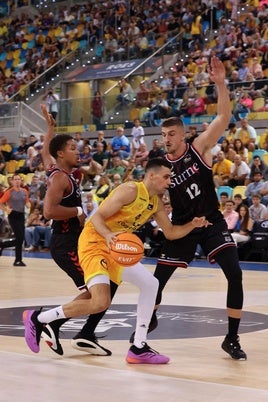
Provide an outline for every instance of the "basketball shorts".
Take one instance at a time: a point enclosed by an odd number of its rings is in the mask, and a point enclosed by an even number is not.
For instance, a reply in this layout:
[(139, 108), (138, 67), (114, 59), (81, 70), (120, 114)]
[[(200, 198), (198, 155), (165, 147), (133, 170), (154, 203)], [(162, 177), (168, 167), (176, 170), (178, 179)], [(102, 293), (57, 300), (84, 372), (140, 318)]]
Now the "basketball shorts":
[(236, 246), (228, 229), (225, 220), (223, 219), (215, 222), (206, 228), (199, 228), (194, 230), (186, 236), (180, 239), (169, 241), (168, 240), (164, 243), (160, 257), (158, 261), (163, 264), (173, 265), (178, 267), (187, 268), (189, 263), (194, 259), (196, 249), (198, 244), (201, 246), (205, 254), (211, 263), (215, 263), (214, 256), (221, 250), (227, 247), (237, 253)]
[(82, 268), (84, 272), (84, 279), (86, 284), (94, 277), (97, 275), (107, 275), (110, 279), (112, 281), (117, 284), (120, 284), (122, 275), (123, 267), (117, 263), (115, 261), (111, 256), (109, 249), (104, 238), (97, 233), (94, 228), (92, 224), (87, 224), (84, 228), (79, 238), (78, 247), (79, 260)]
[(58, 266), (72, 279), (79, 290), (82, 290), (86, 288), (84, 280), (84, 274), (82, 269), (79, 263), (77, 250), (79, 233), (78, 234), (70, 233), (65, 234), (52, 234), (50, 250), (52, 257)]

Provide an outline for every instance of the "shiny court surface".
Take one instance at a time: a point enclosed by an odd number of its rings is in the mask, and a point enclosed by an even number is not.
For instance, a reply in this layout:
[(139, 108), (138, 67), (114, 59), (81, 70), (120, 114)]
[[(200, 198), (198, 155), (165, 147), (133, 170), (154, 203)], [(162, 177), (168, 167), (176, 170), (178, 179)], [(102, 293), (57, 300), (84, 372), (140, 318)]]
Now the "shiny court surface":
[[(226, 282), (220, 268), (210, 266), (204, 261), (196, 261), (186, 270), (177, 270), (165, 289), (159, 321), (159, 328), (149, 336), (148, 342), (151, 347), (171, 357), (168, 365), (127, 365), (125, 358), (129, 346), (128, 339), (135, 324), (135, 307), (138, 295), (135, 287), (125, 282), (121, 285), (107, 314), (98, 327), (98, 335), (106, 337), (99, 341), (113, 352), (111, 357), (92, 356), (75, 350), (70, 346), (70, 339), (81, 327), (83, 320), (73, 320), (63, 329), (62, 342), (65, 354), (61, 357), (55, 354), (41, 340), (41, 351), (37, 355), (28, 350), (24, 340), (21, 313), (25, 307), (53, 306), (70, 300), (78, 293), (72, 282), (47, 255), (25, 254), (26, 267), (13, 267), (12, 251), (6, 251), (0, 259), (1, 286), (0, 291), (0, 359), (1, 363), (0, 390), (0, 401), (7, 402), (22, 400), (27, 402), (48, 401), (103, 401), (107, 398), (110, 402), (125, 401), (150, 401), (154, 402), (199, 401), (267, 401), (268, 397), (267, 363), (268, 317), (268, 263), (242, 263), (245, 293), (244, 312), (240, 334), (242, 347), (248, 354), (248, 361), (233, 361), (220, 347), (226, 331), (226, 316), (225, 312)], [(149, 271), (154, 271), (155, 261), (144, 259)]]

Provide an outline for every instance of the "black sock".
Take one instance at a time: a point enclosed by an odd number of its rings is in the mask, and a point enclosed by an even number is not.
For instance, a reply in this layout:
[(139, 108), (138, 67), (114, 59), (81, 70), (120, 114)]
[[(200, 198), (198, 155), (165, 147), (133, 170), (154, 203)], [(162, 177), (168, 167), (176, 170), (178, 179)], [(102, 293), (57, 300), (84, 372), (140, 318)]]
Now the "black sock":
[(157, 310), (154, 310), (151, 318), (151, 322), (155, 321), (157, 319), (156, 312), (157, 314)]
[(228, 337), (231, 338), (235, 338), (237, 337), (240, 321), (240, 319), (238, 318), (228, 317), (228, 322), (229, 326)]
[(64, 318), (62, 319), (56, 320), (50, 323), (49, 324), (54, 331), (54, 332), (58, 333), (59, 332), (59, 328), (66, 322), (71, 318)]

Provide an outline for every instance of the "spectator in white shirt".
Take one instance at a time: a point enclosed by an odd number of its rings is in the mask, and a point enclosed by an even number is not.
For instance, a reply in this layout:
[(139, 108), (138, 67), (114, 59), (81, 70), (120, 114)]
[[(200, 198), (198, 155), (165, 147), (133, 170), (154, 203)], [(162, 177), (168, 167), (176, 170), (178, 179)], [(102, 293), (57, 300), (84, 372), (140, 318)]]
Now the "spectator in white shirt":
[(133, 157), (134, 157), (141, 144), (144, 144), (144, 130), (140, 123), (140, 121), (139, 119), (135, 119), (134, 121), (134, 125), (131, 132), (132, 140), (132, 153)]
[(256, 194), (252, 196), (252, 204), (249, 208), (249, 214), (251, 219), (255, 222), (264, 220), (268, 218), (268, 208), (264, 206), (266, 205), (261, 204), (261, 196), (260, 194)]
[(245, 162), (241, 160), (241, 156), (237, 153), (234, 157), (234, 162), (230, 170), (230, 178), (228, 181), (228, 186), (233, 187), (237, 186), (238, 185), (245, 185), (245, 180), (248, 178), (250, 173), (250, 169), (246, 162)]

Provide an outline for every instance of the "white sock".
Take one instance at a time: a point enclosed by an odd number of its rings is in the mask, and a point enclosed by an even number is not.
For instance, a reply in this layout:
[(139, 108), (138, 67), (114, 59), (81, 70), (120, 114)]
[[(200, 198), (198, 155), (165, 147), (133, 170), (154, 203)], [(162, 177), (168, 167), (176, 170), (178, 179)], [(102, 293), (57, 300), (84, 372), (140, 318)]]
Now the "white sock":
[(147, 338), (147, 332), (151, 318), (154, 308), (158, 287), (158, 281), (140, 262), (134, 266), (124, 269), (122, 275), (122, 280), (129, 282), (133, 284), (139, 288), (140, 292), (137, 305), (137, 320), (134, 341), (134, 345), (139, 348), (142, 348), (146, 342)]
[(133, 344), (138, 348), (142, 348), (146, 342), (147, 336), (148, 326), (144, 325), (146, 324), (138, 325), (138, 323), (137, 322), (136, 328), (134, 340)]
[(37, 317), (38, 321), (42, 323), (49, 323), (53, 321), (61, 319), (66, 318), (65, 314), (64, 314), (62, 306), (58, 306), (58, 307), (45, 311), (41, 312)]

